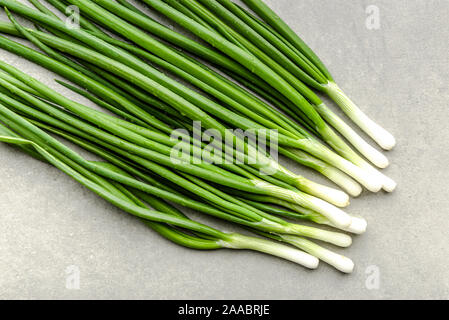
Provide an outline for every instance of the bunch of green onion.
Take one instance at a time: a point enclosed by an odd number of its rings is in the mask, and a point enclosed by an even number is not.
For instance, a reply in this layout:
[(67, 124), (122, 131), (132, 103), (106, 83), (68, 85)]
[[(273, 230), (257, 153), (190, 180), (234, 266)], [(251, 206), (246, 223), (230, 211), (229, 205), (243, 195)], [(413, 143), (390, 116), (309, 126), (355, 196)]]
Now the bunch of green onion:
[[(71, 28), (38, 0), (30, 0), (35, 9), (14, 0), (0, 0), (10, 21), (0, 21), (0, 33), (28, 40), (37, 50), (0, 35), (0, 48), (23, 57), (57, 74), (71, 82), (56, 80), (60, 84), (89, 99), (101, 109), (91, 108), (68, 98), (5, 62), (0, 61), (0, 140), (17, 146), (35, 158), (53, 165), (112, 204), (141, 219), (158, 233), (180, 245), (203, 250), (225, 248), (256, 250), (290, 260), (310, 268), (317, 268), (319, 258), (343, 272), (351, 272), (354, 266), (351, 260), (316, 244), (308, 239), (314, 239), (346, 248), (353, 241), (347, 233), (361, 234), (367, 229), (364, 218), (349, 215), (341, 209), (349, 204), (349, 196), (358, 197), (364, 187), (371, 192), (395, 190), (396, 183), (376, 169), (388, 167), (388, 159), (369, 144), (324, 104), (314, 91), (326, 93), (363, 130), (384, 149), (390, 150), (396, 143), (391, 135), (367, 117), (341, 90), (324, 65), (308, 46), (261, 0), (243, 0), (254, 14), (229, 0), (142, 0), (144, 4), (196, 35), (199, 39), (194, 40), (156, 21), (146, 13), (125, 0), (46, 0), (64, 15), (70, 4), (81, 9), (80, 28)], [(342, 191), (316, 183), (282, 166), (266, 152), (240, 136), (231, 134), (232, 148), (212, 139), (207, 143), (193, 134), (195, 120), (209, 130), (215, 130), (223, 136), (230, 135), (228, 128), (256, 131), (257, 135), (276, 129), (276, 141), (279, 153), (320, 173), (340, 187)], [(223, 232), (192, 220), (171, 204), (193, 209), (208, 215), (241, 225), (260, 237)], [(100, 162), (89, 161), (62, 142), (66, 140), (104, 159)], [(179, 147), (189, 151), (182, 161), (172, 161), (173, 149)], [(341, 231), (332, 231), (292, 222), (292, 219), (329, 226)], [(16, 21), (15, 15), (33, 22), (34, 28), (27, 28)], [(242, 163), (226, 162), (228, 156), (244, 158)], [(173, 140), (172, 135), (175, 129), (179, 136), (183, 142)], [(340, 136), (351, 144), (355, 152)]]

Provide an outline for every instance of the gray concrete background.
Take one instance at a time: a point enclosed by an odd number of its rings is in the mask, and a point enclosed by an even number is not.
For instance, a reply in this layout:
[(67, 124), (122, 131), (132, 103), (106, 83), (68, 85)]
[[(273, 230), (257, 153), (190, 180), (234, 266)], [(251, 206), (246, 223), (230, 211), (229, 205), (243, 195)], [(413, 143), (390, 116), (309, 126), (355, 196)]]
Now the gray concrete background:
[[(347, 212), (363, 215), (369, 222), (369, 232), (356, 238), (351, 248), (338, 251), (352, 258), (356, 264), (355, 273), (346, 276), (322, 263), (318, 270), (310, 271), (293, 264), (257, 253), (228, 251), (198, 252), (173, 245), (148, 229), (139, 222), (108, 204), (54, 168), (36, 161), (5, 145), (0, 145), (0, 298), (39, 299), (51, 298), (74, 299), (82, 298), (215, 299), (377, 299), (449, 298), (448, 212), (449, 108), (449, 0), (376, 0), (358, 1), (336, 0), (269, 0), (269, 4), (290, 24), (323, 59), (340, 84), (365, 111), (396, 136), (399, 145), (387, 155), (393, 164), (385, 171), (400, 184), (393, 194), (366, 194), (353, 201)], [(0, 51), (0, 58), (80, 101), (86, 101), (62, 89), (53, 82), (53, 74), (4, 51)], [(367, 5), (377, 5), (380, 9), (381, 26), (379, 30), (368, 30), (365, 25)], [(80, 290), (66, 289), (67, 267), (76, 265), (80, 271)], [(366, 286), (371, 266), (379, 267), (380, 287), (370, 291)], [(328, 183), (316, 175), (290, 163), (290, 167), (317, 181)], [(229, 225), (198, 217), (203, 221), (229, 229)]]

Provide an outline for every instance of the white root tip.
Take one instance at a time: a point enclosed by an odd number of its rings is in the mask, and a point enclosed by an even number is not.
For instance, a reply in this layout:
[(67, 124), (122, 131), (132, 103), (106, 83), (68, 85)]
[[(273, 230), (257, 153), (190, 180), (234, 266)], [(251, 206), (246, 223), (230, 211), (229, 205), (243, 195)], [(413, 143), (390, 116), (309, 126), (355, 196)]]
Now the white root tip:
[(317, 109), (324, 118), (327, 121), (341, 134), (363, 155), (373, 164), (380, 168), (386, 168), (389, 164), (389, 162), (385, 155), (380, 152), (369, 144), (357, 133), (347, 124), (340, 118), (334, 113), (323, 103), (323, 104), (316, 106)]
[(370, 161), (375, 165), (380, 168), (383, 169), (388, 167), (390, 163), (387, 157), (381, 153), (374, 149), (375, 152), (370, 153), (369, 160)]
[(358, 183), (354, 183), (354, 184), (350, 186), (346, 185), (345, 189), (347, 193), (351, 196), (355, 198), (360, 196), (363, 190), (363, 189)]
[(311, 181), (308, 181), (308, 189), (311, 191), (307, 193), (309, 193), (330, 203), (339, 207), (347, 207), (350, 203), (350, 199), (348, 194), (342, 191), (322, 185), (315, 183)]
[(279, 243), (264, 239), (246, 236), (239, 234), (229, 234), (231, 240), (227, 241), (221, 241), (221, 243), (224, 247), (236, 249), (248, 249), (257, 251), (272, 255), (298, 264), (310, 269), (316, 269), (319, 264), (319, 259), (305, 252)]
[(367, 178), (366, 176), (365, 179), (362, 184), (364, 185), (366, 189), (370, 191), (375, 193), (380, 191), (381, 190), (383, 185), (382, 181), (378, 176), (371, 174), (367, 174)]
[(355, 120), (353, 119), (359, 126), (363, 130), (384, 150), (391, 150), (396, 145), (396, 141), (393, 135), (372, 120), (365, 114), (359, 109), (354, 111)]
[(352, 120), (358, 124), (360, 128), (366, 132), (381, 148), (385, 150), (391, 150), (396, 145), (396, 141), (393, 135), (372, 120), (364, 113), (360, 109), (356, 109), (353, 114), (356, 117)]
[[(250, 249), (270, 254), (284, 259), (298, 264), (310, 269), (316, 269), (319, 264), (319, 259), (310, 254), (294, 248), (281, 244), (274, 242), (261, 239), (257, 241), (263, 245), (258, 244)], [(262, 243), (266, 242), (266, 244)]]
[(322, 172), (325, 176), (335, 183), (347, 192), (350, 196), (354, 197), (358, 197), (362, 192), (362, 188), (359, 183), (343, 172), (338, 169), (334, 167), (331, 167), (326, 169)]
[(308, 209), (311, 209), (321, 214), (326, 217), (337, 226), (343, 228), (348, 227), (351, 223), (351, 217), (342, 210), (331, 204), (318, 198), (302, 192), (297, 192), (273, 185), (264, 181), (258, 180), (253, 180), (254, 185), (267, 191), (271, 195), (283, 200), (300, 205)]
[(334, 233), (334, 234), (332, 237), (332, 241), (331, 243), (340, 247), (347, 248), (345, 247), (350, 247), (352, 244), (352, 238), (349, 236), (345, 234), (341, 233)]
[(346, 160), (342, 160), (342, 164), (346, 166), (348, 170), (348, 174), (352, 174), (350, 175), (359, 182), (368, 190), (372, 192), (378, 192), (382, 189), (383, 183), (382, 178), (375, 172), (370, 172), (353, 164)]
[(318, 198), (310, 197), (309, 200), (312, 205), (312, 209), (320, 213), (329, 219), (332, 223), (341, 228), (346, 228), (351, 224), (352, 220), (351, 216), (345, 212), (338, 208)]
[(292, 249), (292, 253), (291, 253), (287, 256), (283, 258), (303, 266), (310, 269), (315, 269), (318, 267), (319, 263), (319, 259), (311, 255), (306, 253), (299, 250)]
[(392, 179), (388, 177), (378, 170), (374, 168), (368, 164), (365, 164), (363, 167), (368, 171), (373, 174), (378, 176), (382, 183), (382, 189), (387, 192), (392, 192), (396, 189), (397, 185), (397, 183)]
[(371, 182), (366, 182), (364, 185), (367, 189), (368, 190), (374, 193), (378, 192), (382, 189), (383, 185), (380, 179), (374, 179), (374, 175), (373, 177), (372, 175), (373, 180), (369, 181)]
[(379, 126), (378, 126), (377, 130), (377, 134), (376, 141), (384, 150), (390, 150), (394, 148), (396, 144), (396, 140), (392, 134), (391, 134), (387, 131)]
[(349, 206), (350, 202), (349, 195), (344, 192), (337, 190), (329, 188), (328, 195), (330, 196), (327, 198), (332, 199), (333, 204), (339, 207), (345, 207)]
[(338, 85), (333, 82), (328, 82), (328, 92), (330, 96), (355, 123), (365, 132), (381, 147), (385, 150), (390, 150), (396, 145), (396, 141), (393, 135), (379, 125), (368, 117), (341, 89)]
[(333, 252), (314, 243), (301, 237), (280, 235), (287, 242), (317, 257), (321, 260), (336, 268), (338, 270), (344, 273), (351, 273), (354, 269), (354, 264), (352, 260), (348, 258)]
[(321, 258), (320, 256), (321, 260), (322, 260), (336, 268), (338, 270), (344, 273), (352, 273), (354, 269), (354, 263), (351, 259), (341, 255), (335, 253), (328, 250), (325, 251), (327, 251)]
[(367, 222), (364, 218), (356, 217), (352, 217), (352, 222), (350, 226), (345, 230), (347, 231), (356, 234), (362, 234), (366, 232), (367, 228)]
[(290, 224), (290, 226), (283, 231), (283, 237), (287, 237), (289, 235), (298, 237), (304, 237), (318, 240), (332, 244), (341, 247), (349, 247), (352, 243), (352, 237), (344, 233), (325, 230), (323, 229), (295, 224)]
[(396, 189), (397, 185), (397, 183), (395, 181), (388, 177), (384, 175), (383, 174), (384, 179), (383, 182), (384, 180), (383, 186), (383, 190), (390, 193), (394, 191)]

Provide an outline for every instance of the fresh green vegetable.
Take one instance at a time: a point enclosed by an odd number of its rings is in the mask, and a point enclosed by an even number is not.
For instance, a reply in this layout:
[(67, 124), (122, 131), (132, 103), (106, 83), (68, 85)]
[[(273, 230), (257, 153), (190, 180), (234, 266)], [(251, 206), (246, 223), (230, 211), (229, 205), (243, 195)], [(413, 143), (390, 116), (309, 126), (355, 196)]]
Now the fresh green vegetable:
[[(94, 88), (98, 88), (98, 83), (94, 86), (92, 85), (92, 81), (88, 81), (87, 82), (88, 78), (82, 77), (80, 79), (80, 76), (72, 71), (68, 72), (68, 68), (55, 68), (56, 64), (47, 60), (43, 59), (43, 57), (38, 55), (37, 53), (29, 54), (31, 52), (26, 50), (23, 46), (18, 45), (8, 41), (8, 40), (3, 38), (1, 43), (7, 43), (4, 47), (17, 53), (22, 55), (26, 54), (27, 58), (30, 58), (37, 62), (46, 66), (51, 65), (53, 66), (52, 70), (54, 70), (66, 76), (69, 75), (69, 78), (73, 79), (74, 78), (78, 80), (80, 85), (88, 85)], [(116, 93), (111, 93), (111, 89), (107, 92), (112, 94), (110, 95), (118, 97)], [(343, 165), (348, 165), (348, 168), (351, 168), (348, 163), (343, 161)], [(105, 91), (105, 88), (101, 88), (101, 90)], [(122, 98), (120, 101), (124, 101)]]
[[(265, 240), (241, 235), (237, 233), (227, 234), (184, 217), (150, 210), (141, 202), (133, 198), (122, 189), (115, 187), (105, 180), (98, 176), (77, 166), (62, 154), (46, 149), (36, 142), (18, 137), (5, 127), (0, 125), (0, 141), (13, 144), (31, 147), (50, 163), (106, 200), (125, 211), (142, 219), (147, 220), (147, 224), (170, 240), (185, 246), (197, 249), (216, 249), (220, 248), (243, 249), (249, 249), (277, 256), (313, 269), (318, 266), (318, 259), (300, 251)], [(213, 239), (203, 239), (197, 236), (192, 236), (164, 224), (173, 225), (209, 236)], [(17, 116), (0, 104), (0, 112), (2, 116), (10, 121)], [(64, 161), (76, 167), (81, 173), (74, 169)], [(25, 120), (18, 121), (25, 125)], [(32, 126), (29, 122), (26, 126)]]
[[(155, 20), (149, 15), (126, 0), (48, 0), (52, 6), (68, 17), (70, 6), (77, 6), (81, 13), (80, 28), (72, 28), (39, 0), (29, 0), (36, 10), (13, 0), (0, 0), (11, 23), (0, 22), (0, 32), (29, 40), (39, 51), (0, 35), (0, 48), (36, 63), (71, 82), (54, 79), (61, 85), (91, 101), (97, 107), (90, 107), (70, 99), (10, 65), (0, 60), (0, 141), (15, 145), (31, 156), (55, 166), (114, 205), (138, 217), (151, 228), (168, 239), (186, 247), (205, 250), (225, 248), (250, 249), (275, 255), (315, 269), (319, 258), (345, 273), (352, 272), (354, 265), (351, 260), (318, 246), (305, 237), (345, 247), (352, 243), (351, 237), (344, 233), (324, 230), (286, 220), (291, 219), (324, 225), (354, 234), (363, 234), (367, 227), (366, 219), (350, 215), (338, 208), (349, 204), (349, 196), (345, 193), (311, 181), (279, 164), (270, 152), (274, 150), (300, 164), (318, 171), (339, 185), (352, 196), (358, 196), (362, 190), (359, 183), (371, 191), (392, 191), (397, 185), (355, 152), (332, 129), (336, 129), (366, 159), (382, 169), (388, 165), (388, 159), (365, 141), (348, 125), (325, 105), (313, 90), (325, 92), (360, 126), (387, 150), (394, 145), (394, 138), (365, 116), (341, 90), (317, 55), (261, 0), (244, 1), (259, 17), (229, 0), (141, 0), (147, 6), (188, 30), (200, 39), (192, 39)], [(192, 220), (171, 203), (237, 224), (272, 241), (223, 232)], [(66, 140), (103, 160), (89, 161), (65, 144)], [(17, 14), (33, 24), (35, 29), (24, 27), (15, 18)], [(248, 136), (249, 131), (254, 138), (265, 139), (263, 144)], [(303, 251), (283, 246), (280, 242), (299, 248)]]
[[(116, 57), (119, 53), (120, 60), (125, 59), (140, 71), (152, 76), (157, 81), (162, 81), (163, 85), (169, 86), (171, 90), (175, 90), (179, 94), (186, 96), (187, 93), (189, 99), (196, 99), (196, 101), (204, 101), (204, 99), (187, 88), (180, 88), (178, 83), (174, 82), (162, 74), (156, 72), (150, 69), (147, 64), (143, 65), (134, 58), (112, 46), (102, 42), (97, 38), (80, 30), (72, 29), (67, 29), (64, 24), (48, 16), (29, 9), (25, 6), (21, 6), (16, 3), (12, 4), (9, 0), (1, 0), (11, 9), (27, 15), (35, 20), (39, 20), (43, 23), (51, 24), (51, 26), (72, 35), (78, 39), (83, 41), (96, 48), (109, 55)], [(298, 148), (304, 148), (309, 152), (318, 157), (336, 166), (364, 184), (369, 190), (376, 191), (380, 188), (381, 183), (377, 176), (377, 172), (367, 173), (346, 161), (336, 156), (320, 146), (316, 142), (309, 139), (294, 140), (285, 137), (279, 142), (290, 144)], [(174, 107), (187, 114), (194, 119), (201, 119), (204, 125), (218, 130), (223, 134), (224, 128), (215, 121), (205, 115), (198, 108), (192, 109), (190, 104), (183, 103), (182, 106), (173, 99), (174, 95), (171, 93), (170, 95), (158, 93), (159, 98), (164, 99)], [(219, 107), (217, 104), (203, 102), (202, 106), (206, 108), (210, 112), (214, 113), (219, 112), (220, 118), (224, 116), (225, 121), (235, 122), (239, 121), (241, 127), (245, 127), (245, 123), (249, 123), (240, 116), (233, 114), (231, 118), (229, 111)], [(79, 54), (81, 52), (75, 49), (74, 54), (78, 54), (80, 58), (91, 59), (96, 63), (101, 63), (104, 68), (109, 69), (117, 69), (109, 64), (120, 63), (114, 60), (107, 60), (107, 65), (103, 63), (104, 59), (101, 61), (93, 58), (100, 53), (90, 52), (94, 55)], [(159, 85), (151, 85), (151, 88), (141, 81), (137, 81), (137, 85), (145, 85), (142, 88), (150, 93), (155, 94), (155, 90), (166, 88)], [(59, 38), (58, 42), (52, 41), (53, 45), (62, 44), (58, 49), (63, 50), (68, 50), (76, 44), (64, 42), (65, 40)], [(126, 74), (128, 81), (136, 82), (139, 77), (135, 71)], [(139, 33), (143, 42), (150, 39), (138, 29), (132, 30), (127, 26), (127, 31), (135, 31)], [(179, 58), (186, 62), (194, 69), (198, 69), (198, 65), (180, 55)], [(116, 22), (117, 17), (107, 14), (108, 21), (112, 22)], [(169, 51), (164, 47), (161, 48), (170, 55), (175, 55), (174, 50)], [(99, 16), (106, 13), (95, 7), (99, 12)], [(153, 43), (160, 47), (161, 43)], [(118, 70), (124, 76), (122, 70)], [(46, 38), (51, 37), (46, 34)], [(189, 104), (189, 108), (185, 107)]]
[[(230, 172), (207, 165), (196, 166), (188, 163), (173, 164), (170, 159), (164, 156), (164, 147), (148, 140), (143, 139), (135, 134), (131, 134), (135, 139), (146, 147), (139, 147), (111, 135), (74, 118), (69, 119), (68, 114), (64, 114), (44, 102), (37, 99), (10, 84), (0, 79), (0, 85), (46, 112), (84, 131), (93, 137), (98, 137), (103, 140), (102, 143), (117, 152), (124, 154), (134, 161), (176, 183), (186, 189), (197, 189), (197, 193), (221, 207), (225, 207), (242, 217), (258, 220), (262, 219), (250, 210), (226, 201), (203, 188), (196, 187), (178, 175), (160, 166), (161, 165), (171, 167), (181, 171), (204, 179), (233, 187), (243, 191), (267, 194), (303, 205), (323, 214), (337, 225), (344, 228), (350, 225), (351, 220), (347, 214), (323, 201), (300, 192), (281, 188), (257, 179), (246, 179)], [(44, 85), (6, 64), (0, 62), (0, 68), (6, 70), (22, 81), (24, 81), (32, 87), (49, 98), (54, 98), (69, 110), (105, 127), (109, 127), (115, 133), (126, 132), (123, 128), (106, 121), (98, 122), (99, 112), (89, 112), (87, 107), (72, 102), (53, 91)], [(290, 226), (282, 227), (286, 232), (302, 232), (296, 226), (290, 231)], [(124, 153), (119, 149), (124, 147), (136, 153), (140, 156)], [(125, 180), (134, 185), (136, 181)], [(27, 111), (22, 104), (22, 113)], [(59, 148), (63, 148), (60, 144), (56, 144)], [(217, 181), (217, 173), (221, 175)], [(160, 164), (156, 165), (152, 160)], [(105, 116), (99, 119), (106, 119)]]
[[(281, 93), (298, 107), (315, 125), (321, 137), (341, 155), (378, 177), (382, 182), (384, 190), (390, 192), (395, 189), (396, 183), (375, 169), (344, 143), (327, 125), (313, 107), (318, 105), (322, 109), (328, 110), (320, 99), (311, 90), (274, 60), (278, 56), (270, 57), (243, 36), (221, 21), (198, 2), (194, 0), (178, 0), (218, 30), (225, 30), (223, 35), (205, 28), (180, 12), (159, 0), (144, 0), (144, 2), (198, 36), (231, 57), (245, 65), (250, 71), (265, 79)], [(222, 13), (227, 11), (215, 2), (204, 0)], [(370, 148), (374, 154), (369, 156), (374, 161), (382, 157), (375, 149)], [(362, 151), (368, 151), (366, 145), (359, 145)], [(229, 13), (234, 24), (238, 18)], [(355, 142), (361, 139), (350, 139)], [(348, 133), (348, 129), (341, 132)], [(383, 161), (380, 166), (386, 165)], [(107, 0), (97, 0), (102, 2)]]
[(396, 143), (394, 137), (388, 132), (373, 121), (353, 103), (334, 81), (330, 73), (318, 57), (292, 29), (273, 11), (261, 0), (242, 0), (247, 5), (263, 19), (274, 29), (287, 39), (295, 48), (306, 56), (322, 73), (328, 81), (322, 82), (322, 91), (326, 92), (356, 124), (376, 141), (384, 149), (389, 150), (393, 148)]

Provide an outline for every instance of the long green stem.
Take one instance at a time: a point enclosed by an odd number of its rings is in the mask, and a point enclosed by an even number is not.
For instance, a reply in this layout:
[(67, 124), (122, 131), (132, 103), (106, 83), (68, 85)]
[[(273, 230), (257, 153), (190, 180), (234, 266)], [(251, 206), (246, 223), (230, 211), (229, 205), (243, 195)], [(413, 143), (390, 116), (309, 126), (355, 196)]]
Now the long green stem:
[[(87, 178), (53, 155), (37, 144), (32, 141), (11, 136), (0, 124), (0, 141), (21, 145), (27, 145), (33, 148), (50, 163), (104, 199), (127, 212), (140, 218), (151, 221), (150, 226), (157, 231), (173, 241), (188, 247), (199, 249), (216, 249), (220, 248), (247, 249), (253, 250), (277, 256), (302, 265), (308, 268), (316, 268), (318, 265), (318, 260), (314, 257), (301, 251), (277, 244), (266, 240), (244, 236), (236, 233), (228, 234), (222, 232), (184, 217), (172, 215), (156, 211), (150, 210), (139, 204), (134, 204), (127, 195), (118, 189), (111, 192), (112, 187), (109, 184), (106, 189), (104, 180), (99, 184)], [(159, 223), (165, 223), (177, 226), (208, 235), (218, 240), (210, 240), (193, 237), (164, 226)], [(8, 114), (7, 109), (0, 105), (0, 109), (3, 115)], [(84, 174), (89, 174), (85, 170)]]
[[(377, 171), (373, 168), (348, 147), (345, 142), (332, 131), (326, 124), (310, 103), (283, 78), (279, 74), (275, 72), (252, 54), (236, 45), (220, 35), (209, 30), (173, 8), (158, 0), (144, 0), (144, 2), (185, 28), (191, 31), (201, 38), (236, 60), (241, 62), (252, 72), (256, 73), (258, 76), (268, 80), (279, 92), (283, 94), (300, 108), (315, 124), (317, 129), (320, 134), (332, 148), (345, 157), (377, 177), (373, 183), (383, 185), (387, 191), (391, 191), (395, 186), (394, 182)], [(322, 102), (318, 97), (314, 100), (316, 104), (321, 104)], [(194, 2), (186, 2), (186, 4), (194, 4)]]
[[(89, 81), (85, 77), (81, 77), (76, 73), (72, 71), (68, 68), (60, 64), (59, 65), (45, 57), (35, 52), (28, 50), (22, 46), (14, 43), (9, 42), (7, 39), (3, 39), (2, 43), (6, 43), (8, 49), (18, 53), (23, 54), (37, 62), (46, 66), (51, 66), (59, 72), (71, 78), (71, 79), (75, 79), (82, 83), (87, 84), (91, 87), (99, 91), (98, 86), (102, 91), (112, 92), (107, 88), (103, 87), (97, 83), (93, 83), (93, 81)], [(141, 115), (138, 110), (136, 106), (131, 106), (129, 110), (136, 114)], [(113, 93), (118, 101), (123, 101), (123, 97), (121, 100), (117, 93)], [(336, 203), (343, 206), (346, 201), (338, 201), (334, 203)], [(64, 42), (62, 45), (67, 48), (67, 42), (64, 46)], [(161, 128), (158, 123), (157, 122), (158, 128)], [(40, 33), (35, 33), (36, 35), (40, 35)]]
[(394, 137), (388, 132), (372, 120), (352, 102), (349, 98), (338, 86), (333, 79), (329, 71), (318, 57), (292, 29), (272, 10), (261, 0), (243, 0), (247, 5), (261, 17), (272, 27), (283, 36), (294, 46), (314, 63), (318, 67), (329, 81), (322, 86), (317, 88), (327, 93), (356, 124), (384, 149), (389, 150), (395, 146), (396, 142)]
[[(51, 24), (52, 27), (58, 28), (67, 33), (83, 41), (85, 41), (94, 47), (101, 47), (103, 52), (111, 54), (117, 57), (118, 53), (121, 60), (126, 56), (132, 60), (126, 60), (130, 63), (136, 63), (135, 59), (129, 57), (122, 52), (118, 52), (116, 48), (109, 46), (98, 39), (79, 30), (68, 29), (58, 21), (40, 13), (29, 9), (23, 6), (19, 6), (17, 3), (13, 3), (9, 0), (0, 0), (11, 9), (19, 12), (22, 14), (29, 16), (33, 19), (36, 19), (44, 23)], [(191, 117), (196, 117), (200, 119), (208, 126), (223, 130), (224, 128), (219, 125), (216, 121), (214, 122), (211, 118), (206, 116), (197, 108), (192, 109), (191, 106), (184, 99), (180, 106), (179, 96), (174, 96), (172, 92), (170, 94), (166, 91), (162, 95), (160, 91), (165, 87), (158, 86), (151, 80), (151, 86), (144, 85), (144, 88), (154, 95), (156, 89), (160, 97), (167, 100), (170, 104), (181, 110), (189, 113)], [(166, 84), (172, 84), (174, 89), (179, 87), (161, 74), (156, 73), (154, 75), (159, 77), (158, 80), (162, 81)], [(366, 180), (372, 180), (367, 186), (372, 191), (378, 190), (377, 187), (372, 187), (373, 184), (377, 185), (378, 181), (373, 181), (371, 175), (362, 178)], [(129, 81), (135, 82), (136, 78), (135, 72), (131, 72)], [(217, 110), (216, 105), (214, 111), (215, 112), (220, 111), (222, 116), (227, 116), (222, 109)], [(231, 121), (235, 121), (237, 119), (234, 114)], [(298, 146), (298, 142), (291, 141), (291, 142)], [(146, 35), (142, 35), (143, 39), (147, 39)], [(111, 68), (111, 66), (105, 66), (105, 68)], [(100, 10), (99, 15), (104, 12)], [(142, 84), (139, 80), (137, 84)], [(121, 24), (122, 20), (117, 22)], [(196, 68), (197, 64), (193, 64)], [(209, 107), (213, 105), (206, 105)], [(189, 108), (185, 107), (189, 105)], [(347, 165), (345, 169), (348, 169)], [(170, 51), (171, 55), (172, 51)]]
[[(322, 240), (331, 242), (337, 245), (345, 246), (350, 244), (350, 238), (346, 237), (342, 235), (308, 227), (291, 224), (280, 225), (276, 221), (272, 221), (258, 217), (258, 216), (247, 211), (237, 208), (228, 202), (222, 200), (223, 206), (233, 211), (242, 212), (246, 219), (251, 217), (259, 221), (255, 223), (231, 217), (226, 214), (213, 212), (212, 214), (234, 222), (252, 226), (256, 228), (268, 228), (283, 233), (285, 232), (295, 234), (303, 235), (307, 237), (317, 238)], [(68, 156), (78, 163), (97, 172), (102, 175), (104, 174), (113, 179), (131, 186), (135, 186), (151, 193), (155, 191), (146, 185), (137, 182), (132, 179), (124, 179), (122, 175), (117, 175), (102, 167), (89, 162), (87, 163), (72, 151), (63, 146), (51, 137), (45, 135), (22, 120), (12, 118), (31, 130), (31, 135), (37, 137), (34, 139), (41, 139), (40, 136), (45, 137), (45, 141), (51, 148), (55, 147), (66, 153)], [(207, 198), (219, 204), (219, 200), (213, 200), (215, 197), (204, 189), (197, 191), (201, 194), (208, 194)], [(138, 162), (148, 168), (151, 168), (151, 162), (145, 161), (144, 163)], [(189, 184), (186, 188), (194, 190), (199, 188)], [(160, 175), (164, 170), (160, 166), (157, 171)], [(165, 171), (164, 177), (167, 177), (166, 174), (173, 175), (172, 173)], [(111, 148), (116, 152), (117, 148)], [(176, 180), (180, 181), (180, 176)], [(207, 213), (212, 213), (209, 209)], [(136, 158), (130, 157), (134, 160)]]

